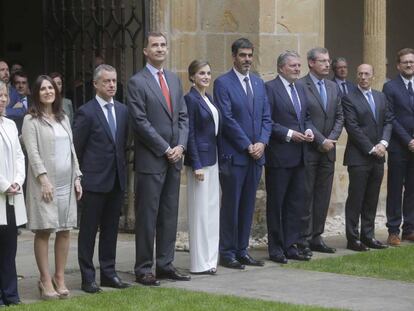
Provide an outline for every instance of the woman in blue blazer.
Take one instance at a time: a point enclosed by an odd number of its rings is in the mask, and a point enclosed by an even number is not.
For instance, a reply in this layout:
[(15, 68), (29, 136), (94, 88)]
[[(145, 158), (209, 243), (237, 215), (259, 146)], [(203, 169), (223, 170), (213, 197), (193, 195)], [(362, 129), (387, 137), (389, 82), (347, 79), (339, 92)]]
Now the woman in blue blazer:
[(200, 274), (215, 274), (217, 265), (219, 236), (219, 197), (220, 193), (218, 161), (218, 145), (220, 114), (211, 97), (205, 92), (211, 81), (211, 69), (209, 63), (205, 61), (194, 60), (188, 67), (189, 78), (193, 85), (190, 91), (185, 97), (189, 119), (189, 135), (186, 155), (184, 163), (187, 167), (187, 194), (189, 226), (191, 273)]

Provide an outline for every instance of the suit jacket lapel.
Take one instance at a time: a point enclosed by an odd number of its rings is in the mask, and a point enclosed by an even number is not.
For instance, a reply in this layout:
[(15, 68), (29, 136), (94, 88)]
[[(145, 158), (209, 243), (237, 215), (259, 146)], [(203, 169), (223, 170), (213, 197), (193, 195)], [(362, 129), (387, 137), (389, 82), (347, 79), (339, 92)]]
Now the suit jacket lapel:
[[(246, 106), (249, 113), (252, 118), (253, 116), (253, 110), (252, 112), (247, 102), (247, 96), (246, 92), (241, 84), (239, 79), (233, 69), (231, 69), (230, 74), (230, 75), (234, 81), (234, 82), (237, 86), (236, 87), (244, 100), (243, 99), (243, 104)], [(253, 89), (253, 99), (255, 95)]]
[(278, 76), (275, 81), (276, 85), (276, 91), (283, 100), (288, 111), (293, 114), (297, 119), (297, 115), (293, 105), (293, 103), (282, 81)]
[(102, 111), (101, 107), (96, 99), (95, 100), (95, 106), (96, 114), (104, 129), (106, 133), (112, 142), (114, 142), (114, 140), (112, 136), (111, 130), (110, 130), (108, 122), (105, 116), (103, 111)]
[[(172, 118), (172, 116), (165, 99), (163, 95), (160, 87), (158, 83), (153, 76), (149, 70), (145, 67), (145, 69), (143, 73), (147, 79), (146, 80), (148, 86), (152, 91), (169, 117)], [(169, 88), (170, 95), (173, 108), (174, 111), (174, 109), (172, 89), (174, 89), (173, 85), (170, 85), (164, 70), (164, 75), (167, 81)]]
[(306, 83), (308, 88), (312, 94), (317, 100), (321, 107), (323, 112), (326, 114), (326, 113), (322, 99), (313, 81), (309, 74), (306, 77)]
[[(212, 119), (213, 119), (213, 116), (211, 111), (207, 104), (199, 92), (193, 87), (192, 86), (190, 93), (197, 98), (199, 102), (201, 107), (206, 111), (208, 112)], [(209, 97), (210, 102), (212, 102), (210, 98)]]

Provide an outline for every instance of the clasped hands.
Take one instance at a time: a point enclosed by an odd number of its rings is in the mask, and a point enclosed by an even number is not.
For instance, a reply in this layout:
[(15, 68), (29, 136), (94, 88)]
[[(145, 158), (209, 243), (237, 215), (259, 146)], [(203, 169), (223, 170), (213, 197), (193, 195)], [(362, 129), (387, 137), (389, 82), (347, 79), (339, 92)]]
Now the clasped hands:
[(383, 144), (379, 143), (376, 145), (375, 145), (371, 153), (373, 155), (379, 158), (383, 158), (384, 157), (386, 152), (386, 148)]
[(6, 190), (6, 194), (9, 195), (15, 195), (21, 192), (20, 190), (21, 188), (19, 184), (15, 183), (14, 183)]
[(169, 148), (166, 152), (165, 154), (167, 158), (170, 163), (175, 163), (179, 161), (182, 157), (184, 150), (182, 146), (180, 145), (178, 146), (173, 147), (175, 148)]
[(308, 129), (303, 133), (301, 133), (297, 131), (292, 130), (292, 135), (291, 139), (295, 142), (297, 143), (306, 142), (312, 142), (314, 139), (314, 135), (312, 131), (313, 130)]
[(248, 152), (251, 157), (256, 160), (262, 157), (265, 148), (265, 144), (261, 143), (262, 142), (258, 142), (254, 144), (250, 144), (248, 147)]

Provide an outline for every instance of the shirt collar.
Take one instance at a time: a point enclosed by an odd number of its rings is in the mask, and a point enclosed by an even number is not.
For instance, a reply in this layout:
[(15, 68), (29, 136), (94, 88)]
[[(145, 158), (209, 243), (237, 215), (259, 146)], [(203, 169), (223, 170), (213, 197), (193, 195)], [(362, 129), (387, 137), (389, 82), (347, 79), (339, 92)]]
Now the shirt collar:
[(325, 79), (320, 79), (315, 76), (315, 75), (310, 72), (309, 74), (311, 78), (315, 85), (317, 85), (319, 81), (323, 81)]
[[(279, 75), (280, 78), (282, 82), (285, 87), (286, 88), (290, 87), (290, 85), (291, 83), (285, 79), (282, 75)], [(294, 82), (293, 83), (294, 85)]]
[(413, 78), (412, 78), (409, 80), (404, 77), (401, 75), (400, 75), (406, 87), (407, 87), (409, 82), (411, 82), (413, 86), (414, 87), (413, 83), (414, 84)]
[(146, 65), (147, 69), (151, 72), (152, 75), (157, 75), (159, 71), (160, 71), (164, 73), (164, 72), (163, 68), (159, 69), (154, 67), (154, 66), (147, 62)]
[[(105, 108), (105, 106), (108, 102), (101, 98), (100, 96), (96, 95), (95, 97), (101, 107), (101, 108)], [(114, 101), (112, 97), (109, 102), (110, 103), (114, 104)]]
[(335, 77), (335, 82), (340, 85), (342, 85), (342, 83), (346, 83), (346, 80), (342, 80)]
[(242, 74), (233, 67), (233, 70), (237, 76), (240, 81), (244, 81), (244, 78), (247, 77), (249, 78), (249, 82), (250, 80), (249, 72), (245, 75)]
[(369, 91), (372, 95), (372, 89), (370, 88), (367, 90), (362, 89), (359, 85), (357, 85), (358, 89), (366, 96), (367, 96), (367, 94)]

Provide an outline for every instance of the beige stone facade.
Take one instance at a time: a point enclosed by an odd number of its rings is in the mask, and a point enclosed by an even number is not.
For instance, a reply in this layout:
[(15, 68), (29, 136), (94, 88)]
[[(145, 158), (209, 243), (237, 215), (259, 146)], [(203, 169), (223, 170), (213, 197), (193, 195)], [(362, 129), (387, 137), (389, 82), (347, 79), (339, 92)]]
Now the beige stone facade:
[[(255, 53), (254, 70), (265, 80), (271, 80), (276, 74), (276, 58), (283, 50), (290, 49), (298, 51), (302, 57), (302, 75), (307, 74), (306, 53), (310, 48), (317, 46), (324, 46), (325, 38), (325, 0), (169, 0), (153, 0), (151, 7), (151, 29), (165, 32), (169, 40), (170, 52), (167, 66), (180, 75), (184, 83), (185, 91), (190, 87), (187, 78), (187, 66), (194, 59), (206, 59), (210, 62), (213, 72), (213, 78), (229, 70), (232, 66), (230, 47), (233, 41), (240, 37), (248, 37), (255, 45)], [(346, 169), (342, 164), (344, 148), (346, 141), (345, 129), (338, 143), (335, 178), (330, 211), (330, 216), (343, 214), (347, 194), (348, 176)], [(381, 6), (373, 4), (376, 0), (367, 0), (367, 10), (365, 14), (370, 18), (369, 22), (374, 26), (367, 28), (364, 33), (367, 38), (364, 59), (378, 62), (378, 58), (373, 60), (374, 50), (380, 48), (378, 44), (385, 44), (385, 39), (379, 43), (375, 41), (377, 37), (384, 35), (378, 32), (378, 22), (374, 13), (383, 9), (384, 0), (380, 0)], [(255, 231), (258, 235), (264, 232), (264, 191), (259, 191), (258, 195)], [(185, 180), (183, 180), (181, 198), (180, 229), (185, 230), (186, 209), (185, 194)], [(384, 208), (384, 198), (385, 188), (381, 194), (380, 210)], [(385, 68), (379, 80), (381, 84), (385, 77)], [(385, 46), (381, 49), (385, 54)], [(376, 42), (376, 47), (372, 46)]]

